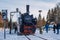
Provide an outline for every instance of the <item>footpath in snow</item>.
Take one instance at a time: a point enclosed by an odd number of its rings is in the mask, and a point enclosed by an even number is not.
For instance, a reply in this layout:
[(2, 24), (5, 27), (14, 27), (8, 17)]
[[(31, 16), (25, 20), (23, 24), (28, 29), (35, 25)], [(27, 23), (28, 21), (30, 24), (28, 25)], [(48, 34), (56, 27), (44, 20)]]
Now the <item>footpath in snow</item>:
[(30, 35), (26, 36), (22, 35), (21, 37), (20, 35), (18, 36), (19, 35), (12, 33), (14, 34), (9, 34), (9, 29), (6, 30), (6, 39), (4, 39), (4, 33), (3, 29), (0, 29), (0, 40), (47, 40), (45, 39), (50, 40), (60, 40), (60, 34), (54, 34), (52, 30), (51, 30), (47, 33), (44, 31), (43, 30), (43, 34), (39, 34), (39, 29), (37, 29), (34, 35)]

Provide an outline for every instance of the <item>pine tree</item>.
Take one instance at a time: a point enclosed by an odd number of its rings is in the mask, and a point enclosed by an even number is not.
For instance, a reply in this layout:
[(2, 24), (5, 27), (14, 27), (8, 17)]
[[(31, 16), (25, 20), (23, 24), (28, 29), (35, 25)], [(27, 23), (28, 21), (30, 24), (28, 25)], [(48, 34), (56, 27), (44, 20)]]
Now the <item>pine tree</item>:
[(50, 19), (50, 10), (49, 8), (47, 15), (47, 21), (51, 20)]

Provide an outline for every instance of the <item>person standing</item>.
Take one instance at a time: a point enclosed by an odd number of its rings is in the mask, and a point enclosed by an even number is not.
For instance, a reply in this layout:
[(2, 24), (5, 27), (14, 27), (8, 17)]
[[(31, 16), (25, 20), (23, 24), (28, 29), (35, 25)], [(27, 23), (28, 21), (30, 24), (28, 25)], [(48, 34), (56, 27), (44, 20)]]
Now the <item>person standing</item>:
[(14, 29), (15, 29), (14, 33), (18, 32), (17, 31), (17, 25), (15, 23), (14, 27), (15, 25)]
[(45, 26), (46, 30), (47, 34), (48, 33), (49, 23), (48, 21)]
[(43, 28), (42, 27), (38, 28), (40, 29), (40, 34), (43, 34)]
[(57, 27), (57, 34), (59, 34), (59, 31), (60, 23), (58, 23), (56, 29)]
[(56, 29), (57, 25), (55, 22), (53, 28), (54, 33), (56, 33)]

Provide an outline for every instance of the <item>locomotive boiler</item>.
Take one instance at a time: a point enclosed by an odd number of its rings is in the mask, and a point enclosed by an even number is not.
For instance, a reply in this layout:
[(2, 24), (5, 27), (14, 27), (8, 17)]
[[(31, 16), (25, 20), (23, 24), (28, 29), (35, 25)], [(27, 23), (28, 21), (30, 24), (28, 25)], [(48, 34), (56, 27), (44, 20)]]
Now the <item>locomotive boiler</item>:
[(37, 19), (32, 16), (34, 15), (30, 15), (29, 12), (29, 5), (26, 5), (26, 13), (20, 15), (19, 19), (18, 17), (19, 25), (19, 29), (18, 34), (24, 34), (25, 35), (34, 34), (36, 29), (36, 23)]

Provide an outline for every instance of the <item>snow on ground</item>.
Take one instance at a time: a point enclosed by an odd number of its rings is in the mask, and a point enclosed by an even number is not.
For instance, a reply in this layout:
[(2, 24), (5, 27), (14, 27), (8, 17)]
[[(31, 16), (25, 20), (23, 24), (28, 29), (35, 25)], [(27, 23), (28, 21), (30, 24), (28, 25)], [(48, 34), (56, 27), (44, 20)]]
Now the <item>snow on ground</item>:
[[(35, 35), (37, 36), (29, 35), (28, 37), (32, 40), (45, 40), (37, 37), (35, 37), (38, 36), (44, 38), (48, 40), (60, 40), (60, 34), (56, 34), (55, 32), (55, 35), (51, 29), (47, 34), (44, 30), (43, 33), (44, 34), (39, 34), (39, 29), (37, 29), (34, 35)], [(6, 39), (4, 39), (4, 33), (3, 29), (0, 28), (0, 40), (28, 40), (24, 35), (20, 36), (21, 35), (17, 36), (19, 35), (12, 33), (14, 34), (9, 34), (9, 29), (6, 29)]]
[(60, 34), (53, 33), (53, 30), (50, 30), (47, 34), (45, 30), (43, 33), (44, 34), (39, 34), (39, 31), (37, 29), (35, 35), (37, 34), (37, 36), (39, 36), (49, 40), (60, 40)]

